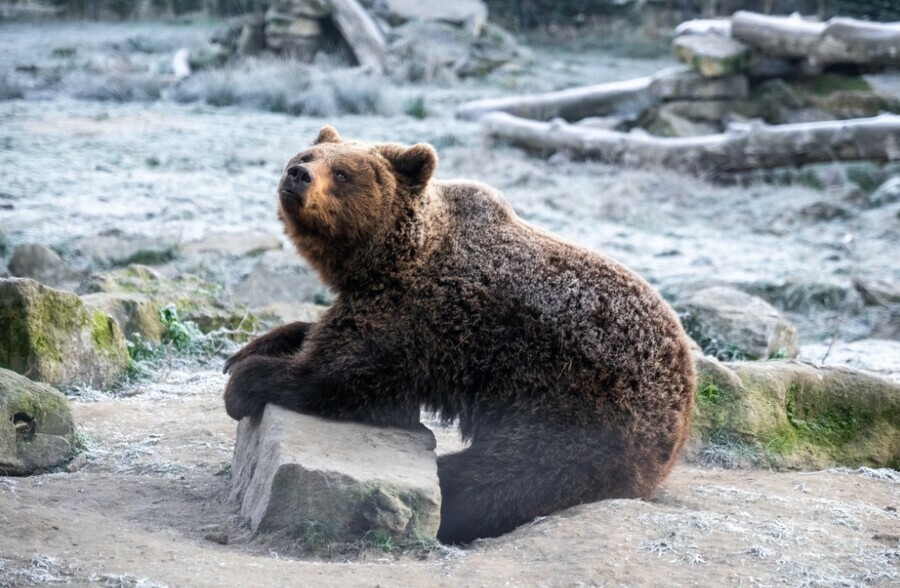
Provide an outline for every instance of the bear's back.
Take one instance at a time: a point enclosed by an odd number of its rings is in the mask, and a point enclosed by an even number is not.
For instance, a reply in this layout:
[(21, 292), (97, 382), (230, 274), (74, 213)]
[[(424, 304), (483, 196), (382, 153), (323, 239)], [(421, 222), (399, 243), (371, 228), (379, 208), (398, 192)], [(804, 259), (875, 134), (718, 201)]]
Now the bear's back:
[[(476, 315), (484, 329), (482, 352), (496, 358), (495, 371), (505, 364), (509, 374), (536, 369), (564, 381), (567, 370), (572, 374), (571, 386), (578, 388), (585, 386), (578, 374), (618, 374), (634, 398), (661, 393), (656, 381), (668, 388), (677, 380), (690, 387), (693, 375), (686, 338), (672, 310), (646, 282), (630, 270), (611, 259), (558, 238), (522, 221), (498, 192), (483, 183), (463, 182), (437, 182), (434, 186), (443, 199), (449, 221), (445, 224), (431, 279), (458, 282), (464, 295), (463, 306)], [(510, 350), (511, 356), (497, 350)]]

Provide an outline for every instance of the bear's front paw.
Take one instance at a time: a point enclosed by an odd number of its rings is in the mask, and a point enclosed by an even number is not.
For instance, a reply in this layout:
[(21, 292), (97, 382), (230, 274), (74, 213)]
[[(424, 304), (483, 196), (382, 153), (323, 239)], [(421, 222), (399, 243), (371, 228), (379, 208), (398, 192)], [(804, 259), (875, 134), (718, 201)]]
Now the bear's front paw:
[(267, 401), (265, 383), (265, 378), (255, 371), (252, 359), (235, 366), (231, 377), (225, 389), (224, 398), (226, 411), (231, 418), (239, 420), (246, 416), (258, 416), (264, 408)]
[(238, 421), (247, 416), (256, 416), (262, 413), (265, 406), (266, 402), (257, 398), (254, 398), (242, 393), (233, 386), (229, 384), (226, 388), (224, 396), (225, 406), (227, 414), (233, 419)]

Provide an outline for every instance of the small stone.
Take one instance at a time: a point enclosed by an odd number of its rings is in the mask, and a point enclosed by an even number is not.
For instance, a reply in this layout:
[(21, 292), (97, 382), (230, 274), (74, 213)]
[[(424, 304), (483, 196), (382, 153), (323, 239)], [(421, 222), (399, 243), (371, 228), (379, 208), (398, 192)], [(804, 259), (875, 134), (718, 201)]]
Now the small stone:
[(82, 453), (78, 453), (66, 466), (66, 471), (69, 473), (74, 473), (78, 471), (84, 467), (88, 462), (86, 454)]
[(751, 53), (749, 47), (729, 37), (715, 34), (686, 34), (676, 38), (672, 44), (677, 58), (681, 61), (690, 65), (706, 77), (717, 77), (739, 73), (749, 64)]
[(440, 492), (437, 475), (434, 435), (423, 426), (415, 431), (375, 427), (351, 422), (335, 422), (297, 413), (269, 404), (259, 419), (245, 418), (239, 423), (232, 469), (234, 484), (231, 496), (240, 506), (241, 517), (248, 518), (253, 531), (297, 531), (313, 525), (324, 532), (331, 542), (353, 541), (373, 532), (386, 535), (395, 540), (435, 540), (440, 515)]
[(697, 340), (706, 352), (731, 358), (766, 359), (771, 357), (792, 358), (797, 356), (798, 349), (796, 328), (773, 307), (761, 299), (731, 287), (717, 286), (695, 292), (677, 305), (687, 332)]
[(4, 325), (5, 331), (0, 338), (0, 366), (54, 386), (82, 384), (100, 387), (111, 385), (119, 379), (130, 361), (124, 338), (115, 320), (100, 310), (87, 308), (76, 294), (53, 289), (29, 279), (0, 279), (0, 325)]
[(69, 402), (62, 394), (47, 385), (35, 382), (10, 370), (0, 368), (0, 475), (27, 475), (62, 464), (71, 454), (74, 442), (74, 423)]
[(204, 535), (204, 540), (222, 545), (227, 545), (229, 541), (229, 537), (228, 533), (222, 532), (209, 532)]

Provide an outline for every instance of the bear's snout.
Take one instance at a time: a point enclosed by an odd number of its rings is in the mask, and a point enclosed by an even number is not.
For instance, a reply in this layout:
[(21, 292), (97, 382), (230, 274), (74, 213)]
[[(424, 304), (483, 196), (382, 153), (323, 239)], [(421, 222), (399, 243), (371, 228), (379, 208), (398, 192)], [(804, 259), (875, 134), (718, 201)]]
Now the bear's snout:
[(313, 178), (312, 171), (303, 165), (295, 165), (288, 168), (279, 185), (279, 194), (282, 196), (302, 196), (308, 187), (312, 184)]

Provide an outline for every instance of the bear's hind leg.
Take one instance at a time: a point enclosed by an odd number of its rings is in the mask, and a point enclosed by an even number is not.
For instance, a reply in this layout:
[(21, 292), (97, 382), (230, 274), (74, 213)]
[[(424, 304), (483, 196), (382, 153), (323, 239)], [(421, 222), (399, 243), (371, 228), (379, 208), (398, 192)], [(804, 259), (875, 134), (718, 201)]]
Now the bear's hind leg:
[(476, 443), (462, 452), (441, 456), (437, 462), (442, 495), (441, 522), (437, 537), (441, 542), (449, 544), (467, 543), (477, 538), (498, 536), (534, 519), (574, 505), (609, 498), (634, 498), (648, 494), (641, 472), (623, 458), (623, 448), (615, 435), (605, 435), (595, 443), (585, 444), (585, 436), (577, 434), (551, 435), (546, 429), (508, 436), (499, 435), (484, 443)]

